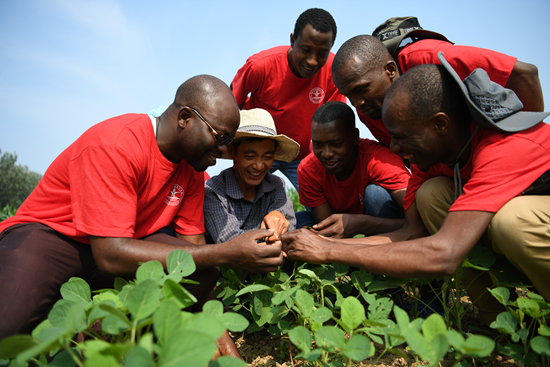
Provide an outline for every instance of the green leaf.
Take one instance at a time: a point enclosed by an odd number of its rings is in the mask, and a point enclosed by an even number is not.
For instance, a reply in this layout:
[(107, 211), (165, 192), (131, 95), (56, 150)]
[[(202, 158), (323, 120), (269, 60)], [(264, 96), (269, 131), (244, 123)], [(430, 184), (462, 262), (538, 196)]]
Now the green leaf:
[(302, 358), (309, 361), (313, 361), (318, 359), (320, 358), (322, 354), (322, 350), (320, 349), (315, 349), (311, 351), (303, 351), (295, 357), (298, 359)]
[(170, 336), (180, 329), (183, 325), (183, 321), (181, 317), (181, 311), (179, 303), (173, 299), (167, 299), (162, 301), (159, 308), (155, 312), (153, 316), (153, 329), (156, 336), (162, 344), (168, 340)]
[(145, 280), (149, 279), (154, 281), (156, 283), (160, 281), (165, 275), (163, 266), (159, 261), (155, 260), (151, 260), (143, 264), (137, 269), (136, 274), (136, 283), (138, 284)]
[(184, 320), (182, 330), (184, 330), (192, 335), (194, 333), (200, 333), (208, 336), (216, 340), (224, 334), (225, 327), (222, 321), (218, 319), (213, 318), (209, 315), (202, 313), (193, 314)]
[(162, 287), (162, 293), (165, 299), (168, 298), (174, 298), (180, 304), (181, 308), (186, 308), (196, 303), (197, 299), (188, 291), (179, 284), (170, 279), (166, 279)]
[(86, 367), (120, 367), (120, 365), (114, 356), (108, 355), (97, 354), (86, 360)]
[(196, 267), (192, 257), (188, 252), (181, 249), (177, 249), (169, 254), (167, 258), (167, 269), (169, 274), (174, 273), (178, 273), (185, 277), (191, 275), (196, 269)]
[(107, 312), (112, 316), (118, 319), (125, 325), (128, 327), (131, 327), (131, 323), (127, 316), (119, 310), (117, 309), (107, 302), (103, 302), (99, 306), (102, 310)]
[(433, 313), (426, 319), (422, 326), (422, 330), (425, 337), (428, 342), (430, 342), (434, 339), (436, 335), (447, 335), (447, 330), (445, 322), (439, 314)]
[(213, 317), (218, 318), (222, 316), (223, 312), (223, 305), (220, 301), (214, 300), (210, 300), (203, 305), (203, 307), (202, 311), (207, 314), (211, 315)]
[(312, 315), (314, 303), (313, 296), (307, 292), (301, 289), (299, 289), (296, 293), (295, 299), (296, 305), (300, 308), (302, 316), (307, 318), (308, 317)]
[(496, 258), (493, 252), (483, 246), (474, 246), (468, 255), (467, 254), (468, 265), (465, 265), (465, 267), (472, 267), (476, 268), (480, 270), (486, 270), (495, 264)]
[(495, 346), (495, 342), (487, 337), (479, 335), (473, 335), (466, 340), (462, 345), (462, 349), (470, 356), (476, 358), (481, 358), (489, 355), (494, 350)]
[(409, 316), (406, 312), (396, 305), (393, 309), (395, 317), (397, 324), (402, 332), (407, 329), (408, 329), (410, 324), (410, 320)]
[(362, 322), (365, 318), (365, 310), (361, 302), (354, 297), (347, 297), (342, 304), (341, 309), (341, 320), (347, 332), (350, 333), (354, 329), (361, 325)]
[(517, 304), (519, 308), (527, 314), (534, 318), (538, 317), (539, 312), (540, 308), (537, 302), (534, 300), (527, 298), (518, 298), (517, 300)]
[(531, 347), (536, 353), (550, 357), (550, 343), (548, 339), (541, 336), (535, 336), (531, 341)]
[(292, 343), (298, 347), (302, 351), (310, 351), (311, 349), (312, 339), (310, 331), (304, 327), (300, 325), (295, 327), (288, 332), (289, 337)]
[(376, 300), (375, 302), (370, 304), (368, 308), (369, 312), (369, 320), (383, 320), (388, 319), (393, 306), (393, 301), (388, 298), (384, 297)]
[(502, 304), (506, 306), (508, 303), (510, 295), (509, 289), (504, 287), (498, 287), (493, 289), (489, 289), (489, 292)]
[(135, 346), (126, 356), (124, 362), (124, 367), (154, 367), (155, 364), (149, 352), (144, 348), (140, 346)]
[(247, 293), (251, 293), (270, 289), (270, 287), (262, 284), (255, 284), (246, 287), (240, 290), (236, 295), (238, 297), (242, 295)]
[(460, 333), (453, 329), (449, 329), (451, 330), (447, 330), (447, 338), (449, 342), (454, 348), (458, 350), (463, 354), (465, 354), (464, 349), (463, 351), (462, 346), (464, 342), (464, 338)]
[(224, 313), (220, 318), (220, 320), (223, 324), (225, 328), (232, 332), (240, 332), (245, 330), (249, 326), (249, 322), (243, 315), (229, 312), (230, 313)]
[(51, 323), (48, 319), (44, 319), (32, 332), (32, 337), (39, 342), (42, 342), (43, 340), (39, 338), (39, 336), (42, 330), (48, 329), (53, 327)]
[(374, 355), (375, 349), (368, 338), (362, 335), (353, 335), (345, 344), (343, 351), (344, 356), (356, 361), (361, 361)]
[(156, 283), (153, 280), (145, 279), (129, 292), (126, 302), (129, 310), (132, 315), (134, 320), (140, 320), (150, 316), (159, 305), (161, 291)]
[(410, 328), (403, 333), (408, 344), (421, 358), (427, 361), (432, 365), (434, 365), (440, 361), (444, 357), (447, 352), (449, 345), (446, 335), (437, 334), (430, 343), (418, 332)]
[(243, 361), (234, 357), (228, 356), (221, 356), (209, 365), (211, 367), (247, 367), (248, 365)]
[(66, 318), (70, 308), (75, 302), (69, 300), (61, 299), (57, 301), (48, 315), (48, 319), (51, 323), (52, 326), (57, 327), (63, 327)]
[(289, 313), (289, 309), (286, 306), (282, 305), (284, 306), (279, 306), (271, 308), (269, 311), (269, 317), (268, 322), (271, 324), (275, 324), (277, 323), (284, 317)]
[(117, 335), (124, 331), (132, 327), (129, 326), (118, 317), (112, 314), (110, 314), (102, 320), (101, 327), (102, 325), (102, 331), (107, 334), (113, 335)]
[(337, 275), (339, 277), (344, 275), (347, 274), (348, 270), (349, 270), (349, 266), (337, 263), (330, 264), (334, 269), (336, 273), (336, 277)]
[(275, 293), (272, 299), (272, 303), (275, 305), (278, 305), (288, 299), (295, 294), (295, 292), (300, 288), (297, 286), (293, 286), (295, 287), (285, 289), (284, 291)]
[(88, 317), (88, 326), (92, 326), (94, 322), (100, 319), (102, 319), (109, 315), (109, 312), (105, 311), (99, 307), (102, 304), (106, 304), (114, 308), (116, 308), (116, 304), (112, 301), (108, 300), (100, 303), (95, 304), (91, 310)]
[(321, 324), (331, 319), (331, 318), (333, 314), (331, 310), (325, 307), (321, 307), (315, 310), (314, 310), (309, 318), (311, 322), (315, 323), (319, 323)]
[(86, 303), (90, 302), (91, 296), (91, 292), (90, 287), (87, 282), (80, 278), (74, 277), (67, 282), (62, 285), (60, 291), (63, 298), (70, 301), (83, 301)]
[(123, 278), (119, 277), (115, 277), (114, 284), (113, 288), (119, 292), (122, 291), (123, 287), (129, 283)]
[(324, 326), (315, 332), (315, 340), (318, 346), (323, 349), (328, 351), (332, 351), (336, 348), (342, 350), (345, 344), (345, 340), (344, 331), (339, 328), (335, 326)]
[(0, 342), (0, 359), (12, 359), (16, 357), (20, 353), (36, 345), (36, 343), (31, 335), (14, 335), (3, 339)]
[(491, 323), (490, 327), (499, 331), (503, 333), (510, 334), (515, 333), (517, 326), (517, 321), (515, 317), (511, 313), (507, 312), (501, 312), (497, 317), (496, 321)]
[(550, 336), (550, 327), (546, 325), (541, 325), (538, 330), (538, 333), (543, 336)]

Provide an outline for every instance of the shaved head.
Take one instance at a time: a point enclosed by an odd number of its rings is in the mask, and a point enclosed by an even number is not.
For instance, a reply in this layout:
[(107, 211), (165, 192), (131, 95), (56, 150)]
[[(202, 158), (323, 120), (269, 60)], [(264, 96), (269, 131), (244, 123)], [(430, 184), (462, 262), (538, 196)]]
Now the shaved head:
[(408, 94), (408, 116), (417, 120), (426, 121), (439, 112), (443, 112), (459, 121), (470, 120), (469, 112), (459, 87), (449, 73), (440, 65), (427, 64), (417, 66), (409, 70), (393, 83), (386, 94), (386, 99), (390, 100), (394, 95), (403, 94)]
[(216, 99), (227, 98), (229, 94), (233, 95), (227, 85), (222, 81), (214, 76), (206, 75), (199, 75), (189, 79), (182, 84), (181, 84), (176, 93), (174, 103), (178, 105), (188, 105), (200, 110), (204, 108), (215, 101)]
[(352, 38), (345, 42), (339, 49), (335, 56), (332, 67), (332, 71), (334, 75), (347, 64), (351, 60), (356, 59), (361, 60), (362, 64), (366, 66), (370, 70), (383, 67), (388, 60), (393, 60), (387, 49), (380, 40), (375, 37), (368, 35), (360, 35)]

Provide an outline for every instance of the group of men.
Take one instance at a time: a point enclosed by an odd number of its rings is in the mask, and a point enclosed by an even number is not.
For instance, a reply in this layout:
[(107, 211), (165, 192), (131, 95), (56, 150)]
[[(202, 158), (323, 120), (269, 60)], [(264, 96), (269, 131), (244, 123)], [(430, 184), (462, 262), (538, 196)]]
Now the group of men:
[[(230, 265), (253, 273), (274, 271), (285, 259), (322, 263), (341, 263), (385, 275), (407, 277), (452, 275), (474, 245), (483, 243), (504, 256), (529, 279), (544, 298), (550, 301), (550, 231), (550, 196), (529, 190), (550, 168), (550, 126), (540, 122), (546, 117), (537, 67), (491, 50), (455, 45), (440, 34), (422, 29), (415, 17), (391, 18), (369, 35), (356, 36), (345, 42), (335, 55), (331, 52), (337, 29), (332, 15), (321, 9), (308, 9), (298, 18), (288, 46), (276, 47), (251, 56), (228, 86), (216, 77), (204, 75), (191, 78), (179, 86), (173, 103), (158, 117), (141, 114), (120, 115), (91, 127), (51, 164), (40, 183), (14, 216), (0, 224), (0, 337), (31, 331), (59, 297), (59, 287), (72, 276), (83, 277), (94, 289), (112, 286), (113, 276), (133, 277), (139, 263), (155, 259), (166, 265), (167, 254), (178, 247), (191, 253), (198, 270), (192, 277), (201, 284), (189, 288), (203, 303), (217, 281), (220, 265)], [(467, 290), (480, 307), (482, 321), (489, 322), (500, 310), (484, 292), (491, 282), (481, 277)], [(294, 213), (282, 179), (270, 173), (278, 169), (291, 180), (308, 211)], [(221, 158), (233, 159), (233, 166), (204, 183), (204, 170)], [(347, 97), (378, 142), (360, 138)], [(169, 225), (176, 232), (174, 237), (161, 231)]]

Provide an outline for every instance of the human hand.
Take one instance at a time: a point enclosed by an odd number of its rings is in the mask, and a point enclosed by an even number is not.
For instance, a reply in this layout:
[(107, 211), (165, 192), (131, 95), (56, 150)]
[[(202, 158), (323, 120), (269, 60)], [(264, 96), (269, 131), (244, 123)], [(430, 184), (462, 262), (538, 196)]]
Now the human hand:
[(354, 234), (347, 230), (349, 220), (352, 215), (348, 214), (333, 214), (313, 226), (313, 229), (317, 231), (317, 233), (326, 237), (342, 238), (351, 237)]
[(277, 211), (272, 211), (266, 215), (263, 219), (261, 224), (261, 228), (272, 229), (274, 232), (272, 236), (266, 238), (266, 243), (272, 243), (278, 240), (280, 235), (287, 232), (289, 227), (289, 222), (281, 212)]
[(282, 245), (280, 241), (275, 242), (269, 246), (265, 246), (265, 243), (258, 243), (257, 240), (268, 238), (273, 235), (273, 230), (265, 229), (250, 231), (235, 237), (226, 243), (230, 250), (231, 257), (228, 261), (228, 264), (251, 273), (263, 273), (276, 271), (283, 261), (282, 249)]
[(319, 235), (314, 231), (303, 228), (282, 235), (281, 240), (283, 244), (283, 250), (289, 259), (295, 261), (304, 261), (317, 264), (323, 264), (329, 262), (329, 252), (331, 248), (331, 240)]

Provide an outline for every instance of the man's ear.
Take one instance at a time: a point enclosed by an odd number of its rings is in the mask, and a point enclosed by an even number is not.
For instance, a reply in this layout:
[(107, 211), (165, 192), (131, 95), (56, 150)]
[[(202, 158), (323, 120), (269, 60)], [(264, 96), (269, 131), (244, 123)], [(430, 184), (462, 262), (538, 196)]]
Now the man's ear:
[(185, 128), (189, 119), (191, 118), (192, 112), (188, 107), (182, 107), (178, 113), (177, 119), (178, 127), (182, 129), (186, 129)]
[(292, 48), (294, 47), (295, 39), (294, 35), (292, 32), (290, 35), (290, 43)]
[(450, 124), (451, 122), (449, 117), (446, 113), (442, 112), (437, 112), (432, 118), (432, 122), (435, 130), (438, 135), (442, 136), (446, 134), (450, 129)]
[(399, 72), (396, 64), (394, 60), (389, 60), (384, 64), (384, 69), (386, 73), (390, 79), (392, 83), (399, 77)]
[(353, 135), (354, 141), (354, 145), (357, 146), (358, 146), (360, 137), (360, 133), (358, 128), (355, 128), (354, 131), (354, 137)]

